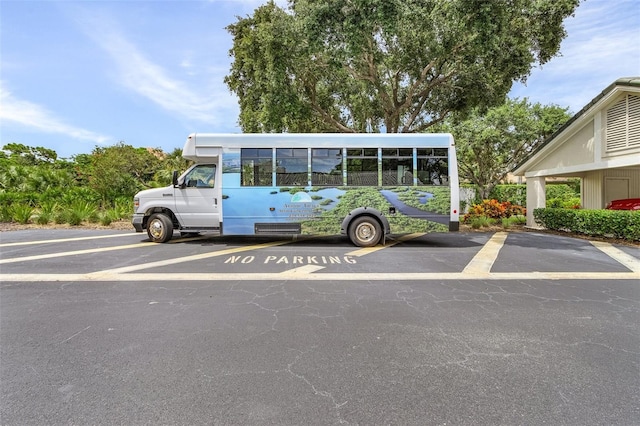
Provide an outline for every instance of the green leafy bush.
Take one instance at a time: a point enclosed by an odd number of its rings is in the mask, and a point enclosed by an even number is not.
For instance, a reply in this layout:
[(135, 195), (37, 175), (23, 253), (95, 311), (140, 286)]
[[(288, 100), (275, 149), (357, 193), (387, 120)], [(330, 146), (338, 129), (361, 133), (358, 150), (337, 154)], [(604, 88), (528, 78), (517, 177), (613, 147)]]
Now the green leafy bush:
[(11, 206), (6, 204), (1, 204), (0, 202), (0, 222), (9, 222), (13, 219), (12, 218)]
[(67, 223), (73, 226), (77, 226), (86, 221), (95, 222), (98, 218), (98, 209), (95, 204), (80, 200), (78, 200), (73, 202), (59, 213), (55, 219), (56, 223)]
[(114, 201), (113, 206), (113, 216), (114, 214), (113, 221), (125, 219), (130, 219), (133, 211), (134, 210), (132, 198), (128, 197), (120, 197)]
[(53, 220), (55, 212), (58, 207), (57, 203), (51, 201), (42, 203), (39, 207), (36, 217), (36, 223), (41, 225), (45, 225), (49, 223)]
[(586, 210), (551, 208), (534, 209), (534, 218), (537, 223), (548, 229), (571, 232), (587, 235), (596, 236), (613, 237), (633, 241), (640, 240), (640, 212), (632, 211), (598, 210)]
[(526, 222), (526, 216), (520, 215), (514, 215), (507, 218), (502, 218), (502, 224), (503, 228), (507, 229), (515, 225), (524, 225)]
[(31, 205), (27, 204), (19, 203), (21, 204), (15, 204), (11, 206), (11, 212), (12, 220), (19, 223), (24, 224), (29, 223), (30, 220), (35, 210)]
[(112, 222), (119, 219), (118, 214), (118, 212), (114, 209), (110, 209), (106, 210), (103, 210), (98, 213), (98, 221), (101, 225), (105, 226), (109, 226)]
[(487, 217), (483, 216), (476, 216), (469, 219), (469, 225), (474, 229), (478, 229), (482, 227), (489, 227), (493, 224), (493, 220)]

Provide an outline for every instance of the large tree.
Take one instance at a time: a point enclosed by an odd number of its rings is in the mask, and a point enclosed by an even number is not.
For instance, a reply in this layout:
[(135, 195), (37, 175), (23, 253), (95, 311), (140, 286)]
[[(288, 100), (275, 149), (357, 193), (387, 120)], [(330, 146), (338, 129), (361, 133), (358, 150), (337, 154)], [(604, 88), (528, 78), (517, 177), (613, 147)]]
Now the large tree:
[(436, 127), (438, 131), (451, 132), (455, 136), (460, 178), (473, 183), (478, 189), (479, 198), (486, 199), (493, 188), (507, 177), (508, 173), (523, 160), (541, 143), (551, 135), (571, 117), (567, 109), (554, 105), (544, 106), (538, 103), (532, 104), (526, 99), (507, 99), (504, 104), (491, 108), (487, 111), (473, 110), (464, 120), (455, 120), (455, 117)]
[(580, 0), (324, 0), (290, 0), (288, 9), (284, 10), (271, 1), (255, 10), (252, 16), (241, 18), (227, 27), (233, 38), (231, 71), (224, 81), (239, 98), (240, 110), (239, 124), (245, 132), (318, 131), (357, 132), (420, 132), (441, 121), (453, 112), (466, 112), (476, 107), (484, 108), (501, 103), (515, 81), (525, 81), (533, 66), (544, 63), (559, 53), (560, 43), (566, 34), (562, 21), (573, 13)]

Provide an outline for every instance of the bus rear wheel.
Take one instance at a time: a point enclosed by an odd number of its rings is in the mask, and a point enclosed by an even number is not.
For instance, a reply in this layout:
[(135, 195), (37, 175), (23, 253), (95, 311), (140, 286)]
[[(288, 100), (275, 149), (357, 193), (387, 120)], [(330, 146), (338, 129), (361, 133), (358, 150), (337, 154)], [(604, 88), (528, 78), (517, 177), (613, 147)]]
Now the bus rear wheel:
[(353, 220), (353, 221), (349, 227), (349, 237), (354, 245), (362, 247), (372, 247), (378, 244), (382, 236), (382, 228), (379, 222), (375, 218), (368, 216), (362, 216)]
[(151, 216), (147, 224), (147, 233), (151, 242), (162, 243), (169, 241), (173, 235), (173, 225), (171, 219), (167, 215), (160, 213), (156, 213)]

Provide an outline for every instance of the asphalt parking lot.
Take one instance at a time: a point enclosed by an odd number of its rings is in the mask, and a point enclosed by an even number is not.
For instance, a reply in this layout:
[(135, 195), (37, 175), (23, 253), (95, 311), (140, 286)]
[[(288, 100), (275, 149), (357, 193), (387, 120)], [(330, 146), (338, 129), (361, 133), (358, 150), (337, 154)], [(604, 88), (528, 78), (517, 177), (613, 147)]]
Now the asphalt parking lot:
[(567, 424), (571, 425), (638, 424), (640, 412), (640, 248), (531, 232), (463, 233), (394, 236), (385, 247), (358, 249), (342, 238), (175, 238), (168, 244), (151, 244), (142, 233), (74, 229), (13, 231), (0, 233), (0, 322), (2, 402), (1, 424)]

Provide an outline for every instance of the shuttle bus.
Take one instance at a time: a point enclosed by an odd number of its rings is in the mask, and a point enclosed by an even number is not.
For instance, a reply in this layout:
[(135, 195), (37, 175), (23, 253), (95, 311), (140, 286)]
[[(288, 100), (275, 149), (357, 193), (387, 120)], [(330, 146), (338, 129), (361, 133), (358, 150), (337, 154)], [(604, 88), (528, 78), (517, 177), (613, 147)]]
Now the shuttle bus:
[(137, 232), (146, 231), (152, 242), (167, 242), (177, 230), (183, 235), (193, 235), (205, 232), (217, 235), (249, 235), (344, 234), (357, 246), (369, 247), (384, 243), (386, 235), (421, 232), (457, 231), (459, 226), (459, 184), (454, 138), (449, 134), (194, 134), (188, 136), (183, 149), (183, 157), (195, 163), (181, 175), (174, 171), (172, 186), (140, 191), (135, 197), (132, 224)]

